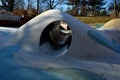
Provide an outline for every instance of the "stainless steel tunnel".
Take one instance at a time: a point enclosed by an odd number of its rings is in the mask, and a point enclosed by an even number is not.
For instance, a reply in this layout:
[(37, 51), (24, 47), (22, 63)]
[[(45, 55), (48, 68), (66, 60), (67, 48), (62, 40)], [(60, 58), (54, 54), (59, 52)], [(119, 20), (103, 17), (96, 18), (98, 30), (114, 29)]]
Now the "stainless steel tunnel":
[(46, 42), (48, 42), (53, 46), (57, 48), (60, 48), (66, 45), (69, 47), (69, 46), (71, 42), (72, 36), (71, 37), (72, 32), (69, 27), (69, 26), (66, 22), (62, 21), (56, 21), (50, 24), (43, 30), (40, 40), (40, 46)]

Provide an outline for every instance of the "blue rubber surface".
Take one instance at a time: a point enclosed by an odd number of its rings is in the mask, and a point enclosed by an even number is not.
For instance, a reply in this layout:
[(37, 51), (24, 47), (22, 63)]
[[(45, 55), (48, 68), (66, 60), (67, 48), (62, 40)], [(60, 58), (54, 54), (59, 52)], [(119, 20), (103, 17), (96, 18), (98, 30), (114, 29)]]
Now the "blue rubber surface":
[(25, 67), (21, 65), (20, 65), (15, 62), (13, 57), (15, 53), (19, 50), (20, 50), (21, 47), (19, 46), (13, 46), (15, 45), (11, 46), (5, 48), (0, 51), (0, 80), (107, 80), (100, 75), (87, 71), (88, 70), (77, 69), (71, 68), (73, 69), (67, 68), (63, 68), (55, 69), (57, 68), (53, 69), (55, 68), (45, 69), (36, 69)]
[(100, 44), (104, 46), (109, 48), (110, 49), (111, 49), (117, 53), (120, 53), (120, 44), (115, 40), (114, 39), (111, 41), (99, 33), (91, 30), (90, 30), (88, 31), (87, 32), (88, 36), (95, 41)]

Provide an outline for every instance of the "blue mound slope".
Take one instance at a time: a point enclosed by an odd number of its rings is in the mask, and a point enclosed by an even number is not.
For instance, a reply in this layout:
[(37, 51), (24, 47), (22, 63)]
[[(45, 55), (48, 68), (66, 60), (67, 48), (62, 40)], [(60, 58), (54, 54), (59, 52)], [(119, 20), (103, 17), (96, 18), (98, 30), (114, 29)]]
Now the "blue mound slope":
[(114, 39), (111, 41), (99, 33), (98, 33), (94, 31), (91, 30), (87, 32), (90, 38), (97, 42), (98, 43), (104, 46), (109, 48), (110, 49), (111, 49), (117, 53), (120, 53), (120, 44), (115, 40)]
[(62, 68), (56, 69), (51, 68), (49, 69), (36, 69), (25, 67), (16, 63), (15, 63), (13, 58), (14, 54), (15, 53), (19, 50), (20, 50), (21, 47), (19, 46), (13, 46), (15, 45), (11, 46), (5, 48), (0, 51), (0, 80), (106, 80), (106, 79), (99, 75), (85, 70), (79, 69)]

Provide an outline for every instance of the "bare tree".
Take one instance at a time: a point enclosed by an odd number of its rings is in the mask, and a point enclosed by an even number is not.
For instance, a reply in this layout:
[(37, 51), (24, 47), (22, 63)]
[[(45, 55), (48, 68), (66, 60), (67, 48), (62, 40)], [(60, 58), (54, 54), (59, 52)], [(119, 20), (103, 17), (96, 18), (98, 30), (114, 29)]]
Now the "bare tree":
[(104, 7), (102, 6), (106, 4), (105, 1), (106, 0), (89, 0), (89, 2), (88, 3), (91, 8), (90, 8), (92, 12), (92, 13), (95, 17), (96, 15), (97, 9), (99, 11), (100, 10)]
[(15, 4), (15, 0), (1, 0), (2, 6), (5, 10), (9, 11), (13, 11)]
[(31, 9), (32, 7), (32, 0), (27, 0), (27, 9)]
[(39, 13), (40, 4), (40, 0), (37, 0), (37, 13)]
[(113, 10), (112, 13), (113, 11), (112, 15), (116, 17), (118, 17), (120, 12), (120, 1), (118, 0), (114, 0), (113, 2), (108, 5), (110, 5), (109, 8), (110, 11)]
[(80, 15), (82, 16), (86, 16), (87, 15), (86, 10), (87, 0), (82, 0), (81, 3), (81, 11)]
[(15, 0), (8, 0), (8, 3), (9, 11), (13, 11), (15, 4)]
[(38, 13), (42, 12), (42, 9), (46, 8), (44, 7), (45, 5), (44, 4), (44, 0), (36, 0), (37, 4), (36, 2), (37, 9), (37, 13)]
[(74, 15), (78, 15), (79, 13), (81, 0), (67, 0), (66, 4), (72, 6), (73, 6), (72, 9), (72, 14)]
[(117, 0), (114, 0), (114, 9), (115, 15), (117, 18), (120, 12), (120, 2), (117, 2)]
[(17, 0), (15, 1), (15, 5), (14, 9), (24, 9), (25, 8), (25, 4), (24, 0)]
[(116, 0), (114, 0), (114, 9), (116, 17), (117, 17), (117, 4)]
[(1, 0), (2, 6), (2, 8), (8, 11), (8, 4), (7, 0)]
[(48, 9), (54, 9), (55, 8), (60, 4), (64, 2), (64, 0), (44, 0), (44, 3), (47, 5)]

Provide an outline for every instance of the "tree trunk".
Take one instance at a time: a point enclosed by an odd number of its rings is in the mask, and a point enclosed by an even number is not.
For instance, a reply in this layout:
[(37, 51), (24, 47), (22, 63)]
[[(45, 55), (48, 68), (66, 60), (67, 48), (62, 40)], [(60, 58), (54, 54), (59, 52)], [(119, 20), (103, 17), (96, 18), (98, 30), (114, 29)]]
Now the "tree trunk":
[(86, 1), (84, 0), (82, 0), (81, 5), (81, 16), (86, 16)]
[(93, 16), (96, 16), (96, 5), (94, 5), (93, 8)]
[(15, 4), (15, 0), (9, 0), (8, 3), (8, 5), (9, 11), (13, 11)]
[(39, 13), (40, 3), (40, 2), (41, 1), (37, 0), (37, 15)]
[(117, 4), (116, 0), (114, 0), (114, 11), (115, 17), (118, 17), (119, 14), (117, 8)]

